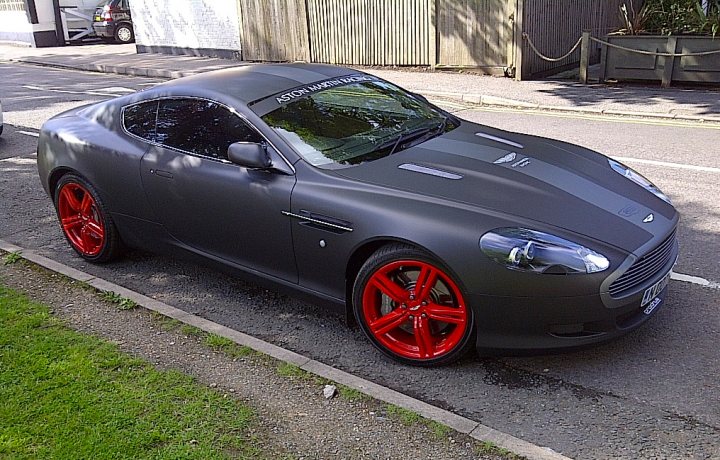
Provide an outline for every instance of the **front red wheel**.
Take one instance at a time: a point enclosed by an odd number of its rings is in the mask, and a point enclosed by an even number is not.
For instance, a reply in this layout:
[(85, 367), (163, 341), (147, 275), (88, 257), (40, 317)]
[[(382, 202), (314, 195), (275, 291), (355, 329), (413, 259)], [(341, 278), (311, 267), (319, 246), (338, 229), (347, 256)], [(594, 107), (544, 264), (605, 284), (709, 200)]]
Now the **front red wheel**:
[(443, 364), (457, 359), (466, 351), (473, 329), (473, 315), (458, 285), (446, 271), (423, 252), (403, 245), (394, 245), (382, 249), (367, 261), (359, 273), (354, 294), (356, 318), (366, 334), (379, 349), (390, 356), (404, 362), (421, 365)]
[(108, 260), (114, 256), (118, 249), (118, 239), (114, 224), (105, 210), (101, 201), (91, 184), (82, 178), (73, 174), (69, 174), (61, 178), (56, 188), (55, 201), (58, 215), (63, 233), (75, 251), (85, 259), (96, 262), (102, 262)]

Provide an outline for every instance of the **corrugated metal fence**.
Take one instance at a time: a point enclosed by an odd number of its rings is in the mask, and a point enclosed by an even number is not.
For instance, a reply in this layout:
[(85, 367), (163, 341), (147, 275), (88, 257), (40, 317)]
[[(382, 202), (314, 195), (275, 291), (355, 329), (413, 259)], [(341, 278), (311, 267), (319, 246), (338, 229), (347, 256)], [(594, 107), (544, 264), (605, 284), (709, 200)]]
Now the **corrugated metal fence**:
[(307, 24), (306, 0), (238, 0), (242, 50), (243, 59), (253, 61), (292, 61), (299, 60), (306, 61), (310, 60)]
[(432, 22), (430, 5), (435, 0), (307, 0), (312, 61), (337, 64), (380, 65), (433, 65), (430, 48), (432, 36), (431, 29)]
[[(523, 30), (546, 55), (562, 55), (574, 44), (584, 29), (590, 29), (601, 35), (618, 24), (618, 6), (625, 1), (643, 2), (640, 0), (323, 0), (238, 0), (241, 26), (242, 58), (248, 60), (281, 61), (299, 60), (337, 64), (478, 67), (492, 73), (498, 73), (514, 66), (517, 58), (522, 57), (522, 75), (526, 77), (550, 71), (579, 61), (579, 51), (559, 63), (547, 63), (533, 54), (519, 37)], [(599, 53), (595, 48), (591, 57), (597, 61)]]
[(448, 66), (494, 67), (501, 68), (512, 65), (511, 59), (513, 38), (512, 22), (508, 19), (515, 9), (515, 1), (501, 0), (452, 0), (438, 2), (437, 11), (438, 59), (437, 64)]

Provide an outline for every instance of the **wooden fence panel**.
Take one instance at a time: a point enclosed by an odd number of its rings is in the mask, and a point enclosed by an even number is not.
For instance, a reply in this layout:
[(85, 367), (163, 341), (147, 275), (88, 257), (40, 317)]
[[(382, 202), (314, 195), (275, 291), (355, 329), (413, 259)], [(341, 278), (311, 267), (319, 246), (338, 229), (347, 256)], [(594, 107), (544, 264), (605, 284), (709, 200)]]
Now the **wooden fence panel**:
[[(549, 57), (559, 57), (568, 52), (585, 30), (590, 30), (594, 36), (602, 36), (620, 27), (619, 8), (621, 4), (633, 1), (637, 9), (641, 6), (643, 0), (524, 0), (523, 31), (528, 35), (540, 52)], [(549, 62), (539, 58), (523, 40), (522, 78), (527, 78), (549, 74), (580, 63), (580, 51), (579, 47), (570, 57), (558, 62)], [(591, 43), (590, 54), (590, 63), (598, 62), (600, 58), (600, 48)]]
[(311, 46), (310, 56), (312, 61), (336, 64), (374, 65), (433, 65), (431, 54), (431, 12), (430, 4), (435, 0), (307, 0), (308, 27)]
[(502, 68), (508, 65), (508, 52), (509, 46), (512, 42), (512, 30), (509, 18), (509, 5), (515, 2), (510, 0), (440, 0), (437, 7), (438, 65), (455, 66), (494, 67)]
[(309, 61), (310, 57), (307, 26), (305, 0), (238, 0), (242, 53), (242, 59), (253, 61), (293, 61), (298, 60)]

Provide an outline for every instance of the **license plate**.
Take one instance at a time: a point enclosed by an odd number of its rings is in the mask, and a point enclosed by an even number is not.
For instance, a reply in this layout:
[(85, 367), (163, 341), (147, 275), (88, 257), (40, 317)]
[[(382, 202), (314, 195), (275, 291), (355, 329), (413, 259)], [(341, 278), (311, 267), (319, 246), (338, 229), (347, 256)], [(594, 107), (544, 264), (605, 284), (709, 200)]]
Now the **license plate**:
[(668, 272), (664, 277), (652, 286), (645, 290), (641, 304), (641, 307), (643, 307), (655, 299), (669, 283), (670, 277), (671, 272)]
[(102, 22), (102, 20), (101, 16), (97, 15), (98, 16), (94, 16), (94, 21), (97, 22)]

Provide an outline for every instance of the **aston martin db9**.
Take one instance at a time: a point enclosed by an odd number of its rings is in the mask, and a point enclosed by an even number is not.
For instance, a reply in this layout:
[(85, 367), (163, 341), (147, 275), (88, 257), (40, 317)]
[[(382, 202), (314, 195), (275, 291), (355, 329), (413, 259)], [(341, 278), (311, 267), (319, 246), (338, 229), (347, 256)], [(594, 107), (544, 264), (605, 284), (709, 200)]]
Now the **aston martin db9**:
[(45, 123), (39, 136), (38, 165), (40, 178), (56, 209), (60, 226), (71, 248), (85, 260), (102, 263), (119, 256), (125, 247), (190, 255), (344, 309), (380, 351), (404, 363), (428, 366), (452, 362), (473, 348), (485, 354), (575, 348), (616, 338), (646, 322), (664, 303), (669, 275), (679, 253), (675, 235), (679, 217), (669, 198), (644, 177), (623, 164), (588, 149), (558, 141), (504, 131), (466, 121), (389, 82), (352, 69), (324, 65), (294, 64), (243, 66), (170, 81), (150, 89), (61, 113)]

